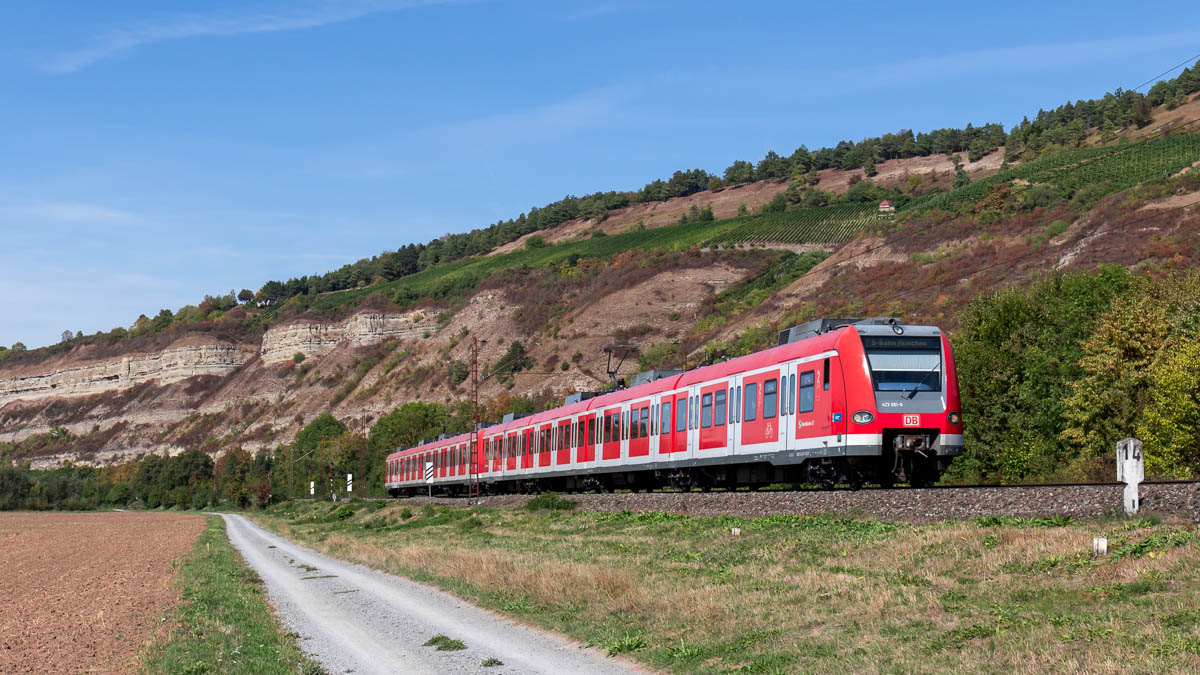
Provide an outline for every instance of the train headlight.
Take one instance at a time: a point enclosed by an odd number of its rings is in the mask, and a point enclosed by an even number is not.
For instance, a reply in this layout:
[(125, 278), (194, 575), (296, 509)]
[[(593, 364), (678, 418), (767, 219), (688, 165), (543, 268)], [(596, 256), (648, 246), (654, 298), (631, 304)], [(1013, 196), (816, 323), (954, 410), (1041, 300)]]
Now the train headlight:
[(948, 416), (948, 421), (950, 425), (956, 426), (961, 424), (961, 414), (957, 411), (951, 411)]
[(870, 424), (874, 419), (874, 415), (867, 411), (857, 411), (852, 416), (852, 420), (858, 424)]
[(895, 323), (892, 327), (893, 332), (897, 335), (901, 335), (905, 332), (902, 326)]

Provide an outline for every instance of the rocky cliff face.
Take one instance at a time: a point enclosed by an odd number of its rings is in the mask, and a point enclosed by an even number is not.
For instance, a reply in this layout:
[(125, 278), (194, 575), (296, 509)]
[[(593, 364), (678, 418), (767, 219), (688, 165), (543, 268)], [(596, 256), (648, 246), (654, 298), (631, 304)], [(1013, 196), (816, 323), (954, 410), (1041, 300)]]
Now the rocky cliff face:
[(115, 359), (67, 366), (39, 373), (5, 377), (0, 376), (0, 406), (16, 400), (30, 401), (47, 398), (79, 397), (125, 389), (152, 380), (164, 385), (201, 375), (227, 375), (240, 367), (253, 356), (253, 349), (244, 346), (224, 344), (211, 344), (169, 348), (160, 352), (145, 354), (134, 354)]
[(271, 364), (291, 360), (297, 352), (307, 357), (324, 356), (345, 340), (350, 346), (361, 346), (375, 344), (390, 338), (401, 339), (421, 336), (427, 331), (436, 330), (435, 322), (427, 319), (424, 313), (418, 311), (402, 314), (364, 313), (354, 315), (344, 322), (332, 323), (298, 322), (269, 329), (263, 337), (260, 354), (264, 363)]

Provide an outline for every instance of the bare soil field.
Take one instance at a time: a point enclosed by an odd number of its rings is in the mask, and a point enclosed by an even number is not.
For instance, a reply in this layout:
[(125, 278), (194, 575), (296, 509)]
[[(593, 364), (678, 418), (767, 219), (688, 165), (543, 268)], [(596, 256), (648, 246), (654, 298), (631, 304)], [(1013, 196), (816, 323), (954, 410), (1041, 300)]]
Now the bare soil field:
[(0, 609), (0, 673), (92, 672), (129, 672), (137, 668), (134, 659), (179, 596), (172, 583), (176, 560), (188, 552), (204, 528), (205, 520), (198, 515), (114, 513), (0, 513), (0, 597), (5, 600)]

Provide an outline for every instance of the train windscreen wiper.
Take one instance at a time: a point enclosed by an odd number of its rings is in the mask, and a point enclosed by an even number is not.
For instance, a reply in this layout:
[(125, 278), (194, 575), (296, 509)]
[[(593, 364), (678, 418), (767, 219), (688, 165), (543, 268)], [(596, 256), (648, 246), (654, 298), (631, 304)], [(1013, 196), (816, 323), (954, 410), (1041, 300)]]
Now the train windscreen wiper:
[(906, 394), (906, 398), (910, 400), (915, 397), (921, 386), (925, 385), (926, 382), (931, 374), (940, 370), (941, 363), (939, 358), (938, 363), (928, 372), (925, 375), (913, 388), (913, 389)]

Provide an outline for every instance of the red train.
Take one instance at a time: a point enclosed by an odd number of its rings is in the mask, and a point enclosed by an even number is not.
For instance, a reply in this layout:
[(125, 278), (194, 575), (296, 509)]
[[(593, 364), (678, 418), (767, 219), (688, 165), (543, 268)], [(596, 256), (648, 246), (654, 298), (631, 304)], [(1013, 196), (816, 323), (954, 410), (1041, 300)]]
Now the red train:
[[(476, 471), (484, 492), (554, 490), (756, 487), (777, 483), (847, 484), (855, 488), (869, 482), (889, 487), (900, 481), (916, 486), (932, 483), (962, 449), (961, 405), (950, 343), (937, 327), (904, 325), (893, 319), (821, 319), (782, 332), (777, 347), (690, 371), (653, 371), (636, 376), (632, 387), (585, 399), (578, 394), (561, 407), (480, 429)], [(387, 459), (386, 487), (392, 495), (424, 492), (431, 483), (438, 492), (463, 493), (470, 482), (470, 432), (394, 452)]]

